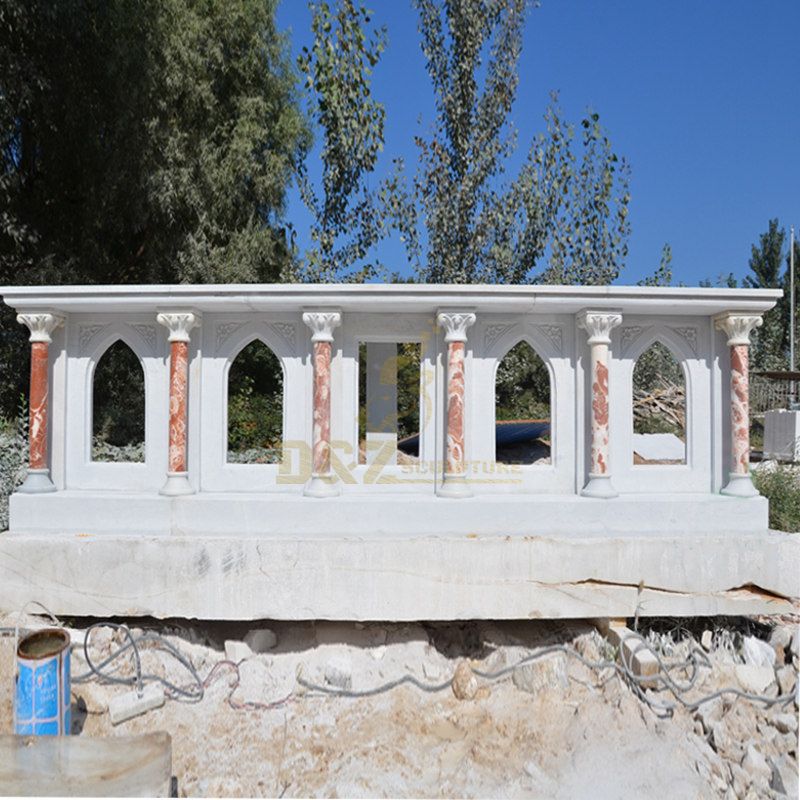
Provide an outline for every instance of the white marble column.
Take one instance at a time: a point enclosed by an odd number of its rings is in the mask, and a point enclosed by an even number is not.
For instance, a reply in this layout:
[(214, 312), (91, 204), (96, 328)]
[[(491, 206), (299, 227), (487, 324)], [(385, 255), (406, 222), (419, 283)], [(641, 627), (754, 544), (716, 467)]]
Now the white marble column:
[(171, 496), (191, 494), (193, 490), (188, 479), (187, 451), (188, 411), (188, 370), (190, 331), (201, 323), (199, 315), (189, 312), (157, 313), (157, 322), (169, 330), (170, 356), (168, 466), (166, 482), (160, 491), (161, 494)]
[(473, 312), (457, 311), (440, 311), (437, 316), (437, 324), (446, 330), (445, 341), (447, 345), (447, 414), (445, 467), (442, 485), (437, 492), (438, 496), (455, 498), (468, 497), (472, 495), (466, 476), (465, 451), (465, 421), (464, 414), (465, 392), (465, 359), (467, 335), (467, 329), (475, 323), (476, 316)]
[(589, 478), (581, 493), (584, 496), (598, 498), (610, 498), (618, 496), (611, 480), (611, 474), (609, 438), (609, 352), (611, 330), (622, 323), (622, 315), (614, 312), (586, 310), (578, 314), (578, 325), (587, 332), (589, 345), (591, 350), (590, 357), (591, 401), (592, 406), (591, 421), (591, 454)]
[(63, 323), (63, 317), (52, 313), (24, 313), (17, 316), (17, 322), (26, 325), (30, 332), (31, 354), (29, 412), (29, 466), (26, 479), (17, 491), (25, 493), (37, 493), (52, 492), (56, 490), (50, 476), (47, 432), (49, 407), (49, 346), (52, 332)]
[(339, 495), (339, 488), (335, 477), (331, 471), (330, 444), (331, 409), (331, 363), (333, 336), (333, 330), (341, 324), (341, 313), (337, 311), (310, 311), (303, 313), (302, 320), (312, 330), (313, 362), (313, 431), (312, 454), (312, 476), (304, 491), (305, 496), (321, 498)]
[(715, 326), (728, 337), (727, 343), (730, 349), (730, 365), (731, 369), (730, 386), (731, 453), (732, 462), (727, 485), (721, 490), (723, 494), (740, 497), (758, 496), (758, 492), (752, 482), (749, 469), (750, 446), (749, 429), (749, 355), (750, 333), (762, 324), (762, 317), (757, 315), (727, 312), (715, 317)]

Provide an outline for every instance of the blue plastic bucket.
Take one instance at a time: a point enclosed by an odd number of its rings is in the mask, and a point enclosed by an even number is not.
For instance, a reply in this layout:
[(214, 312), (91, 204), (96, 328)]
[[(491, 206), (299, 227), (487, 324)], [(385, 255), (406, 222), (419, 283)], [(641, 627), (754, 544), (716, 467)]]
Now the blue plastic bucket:
[(48, 628), (31, 633), (20, 640), (17, 650), (17, 669), (15, 703), (15, 733), (19, 735), (69, 735), (71, 723), (70, 700), (70, 637), (65, 631), (55, 628)]

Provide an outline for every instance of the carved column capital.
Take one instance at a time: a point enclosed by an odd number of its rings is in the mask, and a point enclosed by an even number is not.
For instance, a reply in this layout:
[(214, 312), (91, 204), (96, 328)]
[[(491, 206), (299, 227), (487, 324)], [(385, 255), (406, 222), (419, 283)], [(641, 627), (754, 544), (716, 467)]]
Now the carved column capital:
[(304, 324), (310, 328), (312, 332), (312, 342), (333, 342), (333, 330), (341, 325), (342, 316), (340, 311), (336, 310), (331, 311), (308, 311), (303, 313), (302, 318)]
[(715, 327), (725, 333), (728, 338), (727, 345), (733, 346), (750, 344), (750, 332), (762, 325), (763, 321), (761, 315), (731, 312), (725, 312), (714, 317)]
[(156, 319), (159, 324), (167, 328), (169, 331), (168, 342), (189, 342), (191, 330), (199, 325), (201, 321), (200, 315), (192, 312), (166, 312), (162, 313), (158, 313)]
[(463, 311), (440, 311), (437, 315), (437, 324), (446, 330), (445, 342), (460, 342), (464, 343), (468, 340), (466, 330), (476, 322), (476, 313)]
[(51, 313), (21, 313), (17, 315), (17, 322), (26, 325), (30, 332), (29, 342), (51, 343), (51, 333), (64, 322), (64, 317)]
[(612, 329), (620, 325), (622, 321), (622, 314), (615, 312), (584, 310), (578, 314), (577, 318), (578, 326), (587, 332), (589, 345), (602, 344), (610, 345), (611, 341), (610, 336)]

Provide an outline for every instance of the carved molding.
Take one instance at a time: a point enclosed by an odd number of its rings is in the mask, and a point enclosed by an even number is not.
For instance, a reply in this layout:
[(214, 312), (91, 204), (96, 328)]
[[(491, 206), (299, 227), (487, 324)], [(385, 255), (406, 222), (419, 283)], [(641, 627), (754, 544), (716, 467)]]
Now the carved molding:
[(728, 338), (727, 345), (732, 346), (750, 344), (750, 333), (756, 328), (762, 325), (763, 320), (760, 315), (744, 314), (733, 312), (726, 312), (714, 317), (715, 327), (725, 333)]
[(229, 322), (225, 323), (220, 323), (216, 329), (216, 348), (218, 351), (224, 343), (233, 333), (241, 327), (243, 323), (239, 322)]
[(129, 327), (136, 331), (139, 335), (147, 344), (151, 350), (155, 350), (156, 344), (156, 327), (152, 325), (147, 324), (129, 323)]
[(90, 324), (80, 326), (78, 339), (80, 351), (83, 352), (87, 349), (94, 337), (108, 325), (105, 324)]
[(311, 342), (333, 342), (333, 330), (337, 327), (341, 325), (341, 312), (337, 311), (312, 311), (310, 312), (304, 312), (302, 316), (303, 323), (311, 329), (312, 333)]
[(600, 344), (610, 345), (610, 336), (611, 330), (622, 323), (622, 315), (619, 313), (613, 313), (597, 311), (584, 311), (579, 314), (577, 319), (579, 327), (587, 331), (589, 345)]
[(467, 342), (467, 336), (466, 332), (468, 328), (474, 324), (476, 320), (476, 315), (472, 312), (448, 311), (442, 311), (437, 314), (437, 323), (446, 330), (445, 342)]
[(515, 323), (510, 324), (506, 323), (491, 323), (486, 325), (484, 335), (484, 346), (487, 350), (494, 346), (500, 338), (515, 327)]
[(697, 329), (694, 327), (675, 327), (671, 329), (685, 340), (693, 353), (697, 355)]
[(64, 317), (56, 314), (48, 313), (22, 313), (17, 315), (17, 322), (26, 325), (30, 331), (29, 342), (51, 343), (51, 333), (64, 322)]
[(158, 323), (169, 330), (168, 342), (188, 342), (190, 339), (190, 333), (192, 329), (200, 324), (200, 316), (191, 312), (175, 312), (173, 313), (159, 313), (156, 318)]
[(561, 354), (563, 346), (563, 336), (561, 326), (555, 325), (537, 325), (536, 329), (547, 339), (558, 354)]
[(293, 323), (285, 322), (273, 322), (270, 326), (273, 331), (292, 349), (295, 347), (296, 339), (296, 327)]
[(644, 328), (640, 326), (626, 326), (621, 329), (620, 336), (621, 354), (625, 354), (642, 332)]

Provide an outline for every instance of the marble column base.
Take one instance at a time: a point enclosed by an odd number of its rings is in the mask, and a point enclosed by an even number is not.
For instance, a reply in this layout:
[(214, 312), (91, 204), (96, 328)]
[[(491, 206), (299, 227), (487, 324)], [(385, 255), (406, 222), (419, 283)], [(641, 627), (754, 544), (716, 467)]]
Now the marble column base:
[(312, 477), (305, 487), (303, 492), (304, 496), (318, 498), (322, 498), (339, 496), (340, 490), (336, 477), (332, 475), (324, 475), (312, 474)]
[(617, 497), (618, 493), (614, 488), (612, 484), (610, 475), (590, 475), (589, 480), (582, 490), (581, 495), (585, 497), (607, 499)]
[(27, 477), (21, 486), (16, 489), (17, 492), (33, 494), (40, 493), (55, 492), (56, 488), (51, 479), (47, 468), (41, 469), (36, 469), (28, 468)]
[(721, 494), (736, 497), (757, 497), (759, 493), (753, 484), (750, 474), (730, 473), (727, 485), (721, 490)]
[(161, 495), (170, 496), (176, 496), (193, 494), (194, 490), (188, 480), (188, 472), (167, 472), (167, 480), (159, 492)]
[(464, 475), (449, 475), (445, 474), (442, 485), (436, 490), (437, 496), (447, 498), (459, 498), (472, 497), (473, 493), (469, 486), (467, 479)]

